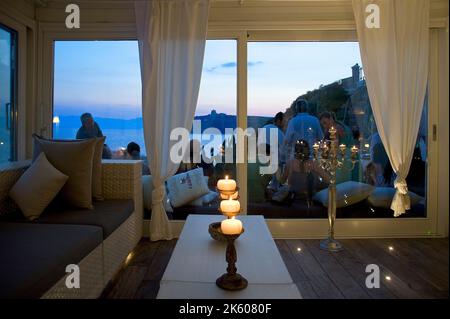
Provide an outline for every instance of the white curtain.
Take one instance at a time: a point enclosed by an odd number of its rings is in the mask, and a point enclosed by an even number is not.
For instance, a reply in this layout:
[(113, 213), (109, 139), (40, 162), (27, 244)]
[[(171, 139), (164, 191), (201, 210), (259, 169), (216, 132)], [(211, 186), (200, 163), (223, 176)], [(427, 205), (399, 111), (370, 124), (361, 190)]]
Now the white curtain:
[(172, 238), (171, 228), (164, 207), (165, 187), (164, 182), (177, 171), (179, 164), (170, 160), (170, 150), (174, 142), (170, 141), (170, 133), (172, 129), (180, 127), (190, 130), (191, 128), (197, 102), (201, 76), (206, 37), (209, 8), (209, 0), (154, 0), (150, 1), (135, 1), (136, 24), (138, 37), (142, 84), (142, 102), (145, 144), (154, 186), (152, 194), (152, 216), (150, 226), (150, 240), (168, 240)]
[[(353, 7), (356, 23), (362, 61), (370, 100), (378, 131), (391, 163), (393, 169), (397, 176), (394, 184), (396, 191), (391, 206), (395, 217), (405, 213), (410, 207), (406, 178), (408, 174), (418, 133), (421, 115), (426, 91), (428, 70), (429, 30), (429, 0), (353, 0)], [(379, 28), (371, 28), (377, 20), (377, 14), (373, 4), (377, 5), (379, 9)]]

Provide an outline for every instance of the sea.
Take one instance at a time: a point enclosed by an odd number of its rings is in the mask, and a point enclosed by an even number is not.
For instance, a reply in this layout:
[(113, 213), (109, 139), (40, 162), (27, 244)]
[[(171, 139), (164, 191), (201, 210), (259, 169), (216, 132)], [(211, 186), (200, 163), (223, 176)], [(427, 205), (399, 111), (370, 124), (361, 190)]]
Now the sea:
[[(106, 136), (106, 140), (105, 142), (113, 152), (118, 151), (127, 147), (128, 143), (133, 142), (137, 143), (141, 149), (141, 154), (145, 154), (146, 150), (145, 146), (143, 130), (142, 128), (134, 129), (125, 129), (104, 128), (102, 131), (104, 136)], [(54, 139), (75, 139), (78, 128), (66, 128), (58, 127), (54, 126)], [(225, 139), (229, 140), (230, 136), (226, 135), (216, 138), (217, 142), (213, 145), (215, 150), (219, 150), (222, 143)], [(209, 140), (202, 140), (202, 136), (199, 134), (191, 134), (190, 138), (193, 138), (202, 141), (202, 146), (209, 142)], [(207, 139), (208, 137), (204, 138)]]

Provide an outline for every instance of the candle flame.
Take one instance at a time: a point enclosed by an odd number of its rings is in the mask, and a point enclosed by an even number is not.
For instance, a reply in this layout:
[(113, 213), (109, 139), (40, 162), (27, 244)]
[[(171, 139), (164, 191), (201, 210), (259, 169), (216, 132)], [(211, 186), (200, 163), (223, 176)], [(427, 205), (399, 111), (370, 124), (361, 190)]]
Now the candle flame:
[(229, 177), (228, 176), (227, 174), (225, 177), (225, 178), (227, 181)]

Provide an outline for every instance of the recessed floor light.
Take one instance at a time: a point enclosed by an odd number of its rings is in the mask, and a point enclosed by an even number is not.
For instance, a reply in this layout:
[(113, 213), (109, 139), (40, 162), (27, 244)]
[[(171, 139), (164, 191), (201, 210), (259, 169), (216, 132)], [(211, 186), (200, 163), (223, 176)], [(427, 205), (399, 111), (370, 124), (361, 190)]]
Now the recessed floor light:
[(301, 252), (302, 250), (299, 246), (297, 249), (298, 252)]
[(391, 281), (391, 277), (389, 276), (385, 276), (385, 278), (387, 281)]
[(394, 247), (392, 246), (390, 246), (388, 247), (389, 251), (394, 251)]
[(134, 256), (133, 252), (130, 252), (126, 258), (125, 263), (126, 264), (128, 264), (133, 257)]

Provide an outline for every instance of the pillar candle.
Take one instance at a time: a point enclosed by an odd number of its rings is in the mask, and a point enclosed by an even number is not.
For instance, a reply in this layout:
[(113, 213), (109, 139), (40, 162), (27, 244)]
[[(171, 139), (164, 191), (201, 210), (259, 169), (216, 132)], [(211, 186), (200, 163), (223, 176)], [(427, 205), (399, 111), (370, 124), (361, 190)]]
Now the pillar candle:
[(220, 191), (234, 191), (236, 188), (236, 184), (235, 180), (227, 178), (229, 177), (225, 175), (225, 179), (220, 179), (217, 184), (217, 189)]
[(236, 213), (240, 211), (240, 204), (238, 200), (233, 200), (230, 195), (230, 199), (221, 201), (220, 205), (220, 209), (223, 214), (232, 213)]
[(221, 230), (223, 234), (232, 235), (240, 234), (242, 231), (242, 223), (240, 220), (233, 218), (229, 219), (226, 219), (221, 222)]

